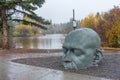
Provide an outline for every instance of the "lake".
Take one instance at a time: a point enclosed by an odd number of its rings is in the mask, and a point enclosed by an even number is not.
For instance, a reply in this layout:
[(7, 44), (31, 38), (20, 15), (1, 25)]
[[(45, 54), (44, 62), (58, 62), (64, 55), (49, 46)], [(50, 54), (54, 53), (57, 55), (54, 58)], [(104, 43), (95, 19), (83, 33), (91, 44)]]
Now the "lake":
[(48, 35), (37, 37), (15, 37), (14, 40), (15, 44), (15, 48), (19, 48), (30, 49), (61, 49), (62, 48), (62, 44), (64, 40), (64, 38), (65, 38), (63, 34), (46, 34)]

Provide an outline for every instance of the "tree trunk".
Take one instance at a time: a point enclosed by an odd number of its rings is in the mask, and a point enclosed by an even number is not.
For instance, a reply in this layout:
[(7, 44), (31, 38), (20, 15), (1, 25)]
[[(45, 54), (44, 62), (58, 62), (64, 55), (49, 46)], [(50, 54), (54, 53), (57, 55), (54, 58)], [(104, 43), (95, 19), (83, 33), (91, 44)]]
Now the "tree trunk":
[(3, 49), (9, 49), (9, 32), (7, 22), (6, 12), (6, 8), (3, 8), (1, 12), (2, 20), (3, 33)]

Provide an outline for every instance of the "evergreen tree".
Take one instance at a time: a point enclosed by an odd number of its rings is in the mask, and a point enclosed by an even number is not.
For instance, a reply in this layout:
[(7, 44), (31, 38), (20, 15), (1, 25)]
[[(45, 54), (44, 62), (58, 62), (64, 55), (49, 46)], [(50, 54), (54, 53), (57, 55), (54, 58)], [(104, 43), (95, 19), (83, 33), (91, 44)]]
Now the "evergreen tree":
[[(0, 18), (0, 28), (2, 28), (1, 31), (2, 29), (3, 37), (3, 49), (9, 49), (9, 31), (8, 22), (7, 24), (8, 20), (21, 22), (25, 24), (29, 24), (41, 27), (41, 28), (45, 29), (47, 28), (43, 25), (48, 24), (49, 24), (49, 22), (45, 20), (41, 17), (37, 16), (34, 12), (37, 8), (40, 8), (45, 1), (46, 0), (0, 0), (0, 15), (1, 13)], [(40, 23), (36, 23), (20, 19), (11, 17), (15, 14), (17, 13), (21, 13), (22, 15), (26, 15), (30, 18), (35, 20), (39, 22)]]

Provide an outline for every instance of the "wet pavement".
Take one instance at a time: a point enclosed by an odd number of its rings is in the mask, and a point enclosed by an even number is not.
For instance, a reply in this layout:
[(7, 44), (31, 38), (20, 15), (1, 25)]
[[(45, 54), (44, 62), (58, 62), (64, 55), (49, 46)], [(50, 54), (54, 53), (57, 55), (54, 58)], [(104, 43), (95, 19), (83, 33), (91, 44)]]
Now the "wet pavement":
[(54, 56), (52, 55), (57, 56), (62, 55), (62, 53), (55, 53), (51, 54), (53, 53), (46, 54), (34, 53), (31, 53), (27, 54), (0, 54), (0, 80), (112, 80), (110, 79), (100, 78), (92, 76), (84, 75), (73, 73), (61, 71), (47, 68), (32, 66), (28, 66), (30, 65), (21, 64), (12, 62), (10, 61), (14, 59), (25, 58), (41, 57)]

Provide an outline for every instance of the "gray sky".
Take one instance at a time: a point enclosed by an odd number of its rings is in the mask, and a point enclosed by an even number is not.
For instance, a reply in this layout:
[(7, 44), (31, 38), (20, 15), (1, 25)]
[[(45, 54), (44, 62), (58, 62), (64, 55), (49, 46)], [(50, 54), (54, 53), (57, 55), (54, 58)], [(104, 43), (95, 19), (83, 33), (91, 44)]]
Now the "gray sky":
[(72, 18), (72, 12), (74, 8), (75, 10), (75, 16), (76, 20), (80, 20), (85, 17), (86, 17), (91, 13), (101, 12), (105, 12), (113, 8), (114, 5), (118, 6), (119, 5), (120, 7), (120, 0), (44, 0), (46, 1), (43, 5), (42, 7), (35, 11), (38, 15), (43, 17), (44, 18), (50, 20), (50, 18), (53, 22), (54, 23), (62, 23), (67, 22), (71, 19), (69, 18)]

